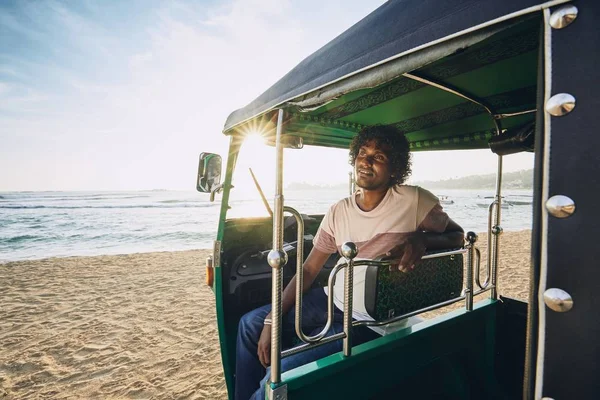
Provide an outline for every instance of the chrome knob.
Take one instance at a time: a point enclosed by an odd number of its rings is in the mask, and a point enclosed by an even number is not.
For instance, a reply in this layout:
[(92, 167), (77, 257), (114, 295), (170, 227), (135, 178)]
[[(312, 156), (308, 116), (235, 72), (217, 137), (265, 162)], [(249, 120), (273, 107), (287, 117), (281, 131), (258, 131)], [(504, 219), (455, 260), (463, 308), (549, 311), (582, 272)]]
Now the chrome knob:
[(358, 249), (355, 243), (351, 242), (345, 242), (341, 247), (341, 252), (344, 257), (349, 260), (350, 260), (354, 259), (357, 255), (358, 253)]
[(556, 195), (549, 198), (546, 203), (546, 208), (551, 215), (557, 218), (565, 218), (571, 216), (575, 211), (575, 205), (574, 201), (570, 198), (566, 196), (562, 195)]
[(544, 293), (544, 301), (547, 306), (554, 311), (559, 312), (566, 312), (572, 309), (573, 305), (573, 300), (569, 293), (561, 289), (555, 288), (549, 288)]
[(548, 113), (555, 117), (563, 116), (571, 112), (575, 108), (576, 102), (575, 98), (571, 94), (565, 93), (560, 93), (551, 97), (546, 104), (545, 108)]
[(478, 236), (475, 232), (469, 231), (465, 236), (465, 240), (470, 244), (472, 245), (473, 244), (478, 240)]
[(572, 23), (576, 19), (578, 15), (578, 8), (572, 5), (568, 5), (559, 8), (550, 15), (549, 24), (555, 29), (562, 29), (566, 27)]
[(269, 265), (273, 268), (277, 269), (282, 267), (285, 266), (288, 260), (288, 257), (286, 252), (282, 250), (281, 251), (273, 249), (268, 253), (267, 257), (267, 261)]

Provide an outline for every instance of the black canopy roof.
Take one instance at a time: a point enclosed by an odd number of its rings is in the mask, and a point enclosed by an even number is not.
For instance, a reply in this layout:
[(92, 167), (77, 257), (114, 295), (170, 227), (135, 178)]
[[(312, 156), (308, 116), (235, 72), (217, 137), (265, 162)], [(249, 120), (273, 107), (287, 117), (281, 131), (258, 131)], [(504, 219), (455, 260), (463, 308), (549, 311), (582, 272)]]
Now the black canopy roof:
[[(400, 58), (416, 50), (428, 48), (440, 42), (516, 17), (538, 11), (547, 6), (562, 3), (567, 1), (540, 2), (536, 0), (390, 0), (326, 45), (305, 59), (265, 92), (244, 108), (235, 111), (228, 117), (224, 129), (226, 133), (235, 127), (291, 100), (315, 91), (396, 58)], [(324, 98), (323, 103), (331, 99)]]

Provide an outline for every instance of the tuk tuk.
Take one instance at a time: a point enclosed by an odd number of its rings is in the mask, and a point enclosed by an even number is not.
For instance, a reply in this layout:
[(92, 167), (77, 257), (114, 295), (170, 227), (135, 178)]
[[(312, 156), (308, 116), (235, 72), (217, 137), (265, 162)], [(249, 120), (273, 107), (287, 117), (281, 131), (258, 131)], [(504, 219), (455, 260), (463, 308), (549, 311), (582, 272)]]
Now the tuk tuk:
[[(381, 398), (546, 399), (598, 398), (600, 394), (600, 321), (598, 317), (600, 269), (595, 267), (600, 254), (592, 232), (594, 198), (599, 188), (600, 164), (595, 150), (600, 141), (594, 119), (600, 100), (591, 90), (599, 85), (600, 3), (592, 1), (488, 0), (399, 0), (386, 3), (296, 66), (249, 105), (230, 114), (223, 131), (231, 140), (222, 180), (220, 156), (204, 152), (200, 157), (197, 190), (222, 196), (218, 232), (212, 257), (207, 260), (207, 282), (214, 290), (223, 368), (230, 399), (234, 394), (235, 350), (238, 321), (245, 312), (272, 302), (271, 378), (267, 388), (267, 399)], [(497, 156), (497, 182), (488, 217), (488, 258), (480, 258), (475, 234), (467, 233), (464, 247), (426, 256), (432, 268), (417, 268), (427, 286), (392, 286), (382, 272), (390, 264), (375, 260), (356, 260), (356, 245), (347, 242), (340, 251), (345, 263), (328, 262), (314, 285), (329, 286), (339, 272), (346, 275), (344, 332), (333, 337), (308, 337), (300, 331), (297, 346), (281, 350), (281, 289), (301, 267), (323, 214), (307, 214), (286, 204), (283, 179), (284, 148), (302, 152), (306, 146), (345, 150), (360, 128), (372, 124), (394, 125), (409, 140), (411, 151), (488, 149)], [(502, 227), (501, 220), (503, 158), (521, 150), (535, 153), (529, 298), (527, 303), (497, 295)], [(233, 177), (239, 155), (250, 133), (258, 130), (275, 154), (275, 192), (271, 216), (259, 218), (231, 218), (230, 197), (236, 189)], [(465, 304), (461, 308), (352, 347), (351, 325), (381, 326), (454, 303)], [(374, 322), (352, 321), (352, 270), (361, 264), (373, 271), (371, 298)], [(281, 359), (329, 340), (343, 340), (343, 351), (283, 373)], [(451, 281), (452, 290), (436, 283), (442, 279)], [(384, 290), (403, 294), (389, 297)], [(304, 288), (298, 286), (297, 299)]]

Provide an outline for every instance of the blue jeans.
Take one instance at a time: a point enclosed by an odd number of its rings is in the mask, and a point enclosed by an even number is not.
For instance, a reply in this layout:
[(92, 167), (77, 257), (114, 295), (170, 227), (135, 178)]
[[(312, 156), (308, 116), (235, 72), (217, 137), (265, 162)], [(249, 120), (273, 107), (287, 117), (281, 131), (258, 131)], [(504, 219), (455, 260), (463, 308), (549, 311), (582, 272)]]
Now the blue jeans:
[[(264, 319), (271, 309), (271, 305), (269, 304), (249, 312), (241, 318), (238, 328), (236, 352), (235, 400), (263, 400), (265, 396), (265, 385), (270, 377), (270, 368), (265, 369), (259, 361), (257, 353), (257, 344), (263, 329)], [(327, 318), (327, 297), (324, 292), (323, 288), (314, 288), (305, 293), (303, 298), (302, 321), (303, 331), (308, 335), (314, 335), (320, 332), (326, 324)], [(281, 371), (284, 372), (342, 350), (342, 339), (281, 359)], [(293, 340), (297, 337), (295, 333), (295, 309), (291, 309), (282, 319), (282, 349), (290, 348), (294, 346)], [(356, 345), (378, 337), (376, 333), (365, 327), (353, 328), (352, 344)], [(335, 307), (333, 324), (326, 336), (330, 336), (343, 331), (343, 313)]]

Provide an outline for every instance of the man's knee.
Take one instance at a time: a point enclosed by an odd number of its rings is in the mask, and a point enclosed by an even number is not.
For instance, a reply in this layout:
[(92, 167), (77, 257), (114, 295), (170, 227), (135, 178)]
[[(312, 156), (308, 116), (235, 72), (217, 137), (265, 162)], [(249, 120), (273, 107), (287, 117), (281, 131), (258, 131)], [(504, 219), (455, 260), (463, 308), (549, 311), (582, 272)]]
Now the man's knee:
[(238, 327), (238, 335), (243, 338), (248, 338), (248, 335), (251, 335), (253, 330), (253, 326), (252, 321), (253, 318), (251, 312), (246, 314), (240, 319)]
[(251, 326), (253, 318), (254, 318), (252, 314), (253, 314), (254, 310), (243, 315), (240, 320), (239, 323), (238, 329), (241, 330), (245, 330), (250, 326)]
[(245, 340), (249, 340), (253, 342), (258, 341), (258, 337), (262, 331), (265, 316), (268, 312), (268, 310), (263, 310), (263, 308), (259, 308), (251, 311), (242, 316), (239, 322), (238, 329), (238, 336)]

